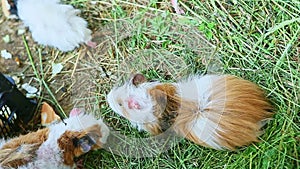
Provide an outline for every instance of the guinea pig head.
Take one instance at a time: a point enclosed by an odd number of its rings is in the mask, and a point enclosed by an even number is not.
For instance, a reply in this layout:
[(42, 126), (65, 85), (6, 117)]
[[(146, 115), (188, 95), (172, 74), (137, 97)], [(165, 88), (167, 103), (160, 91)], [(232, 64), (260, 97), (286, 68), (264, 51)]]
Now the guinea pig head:
[(74, 163), (74, 157), (77, 157), (86, 153), (90, 151), (91, 150), (96, 150), (102, 148), (102, 147), (104, 143), (100, 142), (102, 141), (102, 137), (104, 137), (105, 133), (102, 133), (101, 126), (97, 124), (81, 131), (72, 131), (68, 130), (63, 133), (61, 137), (57, 140), (60, 149), (62, 150), (63, 154), (63, 160), (66, 165), (72, 166)]
[(119, 87), (115, 87), (111, 90), (107, 96), (108, 103), (110, 107), (111, 107), (113, 111), (131, 121), (131, 123), (138, 125), (136, 126), (142, 125), (146, 123), (154, 123), (157, 119), (153, 113), (153, 100), (150, 95), (149, 90), (154, 86), (158, 84), (158, 82), (147, 82), (145, 77), (141, 74), (135, 74), (126, 83)]

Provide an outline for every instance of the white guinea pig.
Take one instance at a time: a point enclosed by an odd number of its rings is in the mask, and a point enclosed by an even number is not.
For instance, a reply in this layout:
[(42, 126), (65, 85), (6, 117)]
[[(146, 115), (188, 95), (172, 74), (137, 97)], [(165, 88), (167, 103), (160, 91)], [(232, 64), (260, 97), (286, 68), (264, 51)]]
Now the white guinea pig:
[(113, 88), (108, 95), (107, 99), (110, 106), (115, 112), (129, 120), (135, 126), (140, 130), (144, 130), (149, 132), (154, 135), (160, 134), (170, 128), (179, 135), (188, 139), (200, 145), (217, 149), (226, 149), (233, 150), (238, 147), (248, 145), (253, 142), (257, 142), (263, 125), (272, 115), (272, 107), (267, 100), (262, 90), (256, 84), (231, 75), (216, 75), (192, 76), (180, 82), (174, 83), (147, 82), (146, 78), (141, 74), (136, 74), (122, 86)]

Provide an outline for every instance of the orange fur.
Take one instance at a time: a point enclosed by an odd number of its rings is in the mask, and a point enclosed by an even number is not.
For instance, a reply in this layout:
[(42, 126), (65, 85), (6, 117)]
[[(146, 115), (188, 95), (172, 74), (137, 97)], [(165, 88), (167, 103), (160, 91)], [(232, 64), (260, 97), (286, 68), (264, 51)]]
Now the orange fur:
[(99, 141), (102, 136), (101, 129), (99, 125), (95, 125), (93, 126), (92, 126), (83, 131), (66, 131), (58, 140), (58, 144), (60, 148), (61, 148), (63, 152), (63, 156), (64, 162), (66, 165), (72, 166), (74, 163), (74, 157), (77, 157), (85, 153), (80, 146), (76, 147), (75, 146), (73, 143), (73, 141), (75, 138), (80, 139), (83, 137), (88, 135), (89, 136), (93, 138), (96, 142), (96, 144), (92, 146), (92, 148), (90, 149), (95, 150), (101, 148), (102, 144), (100, 141)]
[(75, 147), (73, 144), (73, 139), (77, 137), (82, 137), (86, 134), (85, 133), (76, 131), (66, 131), (58, 140), (58, 144), (60, 148), (63, 152), (63, 156), (64, 162), (67, 166), (68, 165), (72, 166), (74, 163), (75, 152), (76, 150), (76, 154), (80, 154), (80, 152), (82, 152), (79, 147)]
[(40, 145), (46, 140), (47, 140), (49, 132), (49, 128), (46, 128), (38, 130), (36, 132), (32, 132), (25, 135), (22, 135), (9, 141), (8, 143), (4, 144), (2, 148), (0, 149), (15, 148), (16, 148), (23, 144), (35, 144)]
[[(38, 131), (19, 136), (13, 139), (1, 141), (2, 146), (0, 150), (0, 168), (18, 167), (25, 168), (71, 168), (75, 167), (73, 159), (91, 150), (95, 150), (101, 148), (105, 144), (109, 132), (107, 126), (100, 119), (96, 120), (93, 116), (86, 114), (79, 114), (81, 115), (69, 117), (70, 118), (65, 119), (66, 125), (61, 122), (48, 127), (50, 128), (39, 129)], [(78, 119), (82, 120), (78, 124)]]
[[(139, 130), (144, 130), (148, 131), (152, 134), (157, 135), (170, 129), (176, 132), (177, 134), (190, 140), (197, 144), (218, 149), (226, 149), (233, 150), (238, 147), (248, 145), (253, 142), (257, 142), (263, 122), (271, 118), (272, 114), (272, 107), (266, 98), (263, 91), (254, 83), (229, 75), (218, 75), (192, 76), (185, 81), (174, 83), (147, 82), (144, 76), (140, 74), (136, 74), (130, 81), (122, 86), (115, 88), (109, 93), (107, 98), (109, 104), (115, 112), (130, 120)], [(137, 108), (127, 107), (128, 100), (133, 100), (138, 105), (143, 105)]]
[(101, 127), (98, 125), (94, 125), (86, 129), (87, 134), (91, 137), (96, 141), (96, 144), (93, 145), (91, 149), (94, 150), (98, 149), (102, 147), (103, 147), (103, 143), (100, 142), (100, 138), (104, 137), (103, 136), (103, 133), (101, 133)]
[(35, 152), (39, 147), (39, 145), (35, 144), (25, 144), (21, 146), (16, 148), (2, 149), (0, 151), (0, 162), (1, 160), (0, 166), (12, 168), (16, 168), (17, 167), (25, 164), (31, 161), (35, 158), (36, 155)]
[(152, 134), (158, 134), (164, 131), (163, 122), (167, 121), (168, 123), (167, 127), (172, 126), (176, 133), (202, 146), (208, 146), (204, 141), (197, 137), (195, 133), (191, 132), (192, 124), (197, 119), (204, 115), (214, 122), (218, 124), (219, 128), (216, 134), (222, 147), (233, 150), (237, 147), (248, 145), (253, 142), (258, 142), (257, 138), (261, 132), (260, 130), (262, 121), (271, 117), (272, 115), (271, 111), (272, 107), (264, 95), (263, 91), (255, 84), (245, 80), (232, 76), (225, 76), (213, 84), (215, 85), (210, 89), (213, 91), (211, 96), (210, 101), (214, 101), (211, 105), (200, 112), (198, 103), (188, 100), (184, 100), (179, 97), (176, 92), (176, 88), (170, 84), (166, 84), (158, 85), (148, 91), (154, 101), (154, 113), (160, 123), (156, 124), (148, 124), (148, 128)]
[(190, 101), (182, 100), (180, 104), (182, 105), (178, 111), (178, 117), (177, 117), (173, 126), (173, 128), (175, 131), (177, 133), (182, 136), (183, 136), (189, 140), (190, 140), (196, 143), (197, 144), (204, 146), (208, 146), (206, 143), (192, 133), (191, 134), (191, 129), (193, 125), (192, 123), (193, 123), (195, 119), (201, 118), (201, 112), (199, 112), (199, 109), (197, 103)]
[(158, 124), (147, 124), (147, 128), (151, 131), (151, 133), (156, 135), (162, 132), (171, 127), (177, 115), (177, 110), (179, 105), (178, 103), (180, 102), (178, 97), (174, 97), (176, 93), (176, 89), (173, 85), (169, 84), (161, 84), (163, 85), (158, 85), (148, 91), (151, 96), (152, 96), (154, 103), (154, 114), (158, 119)]
[(23, 165), (30, 161), (35, 157), (35, 153), (34, 153), (44, 141), (48, 139), (49, 130), (50, 129), (47, 128), (36, 131), (37, 132), (32, 132), (26, 135), (22, 135), (9, 141), (8, 143), (4, 144), (0, 151), (0, 156), (1, 166), (10, 167), (15, 167)]
[(163, 128), (167, 129), (172, 126), (173, 130), (178, 134), (200, 145), (207, 146), (203, 141), (201, 141), (190, 132), (190, 128), (187, 124), (191, 123), (194, 119), (198, 118), (199, 113), (198, 112), (198, 108), (197, 103), (190, 101), (182, 100), (177, 94), (175, 86), (170, 84), (162, 84), (155, 87), (149, 90), (149, 94), (152, 96), (155, 103), (154, 110), (155, 115), (158, 119), (159, 123), (155, 125), (152, 124), (151, 133), (155, 135), (159, 134), (163, 132), (162, 127), (163, 122), (167, 121), (169, 123)]
[[(257, 137), (260, 133), (261, 121), (272, 117), (271, 111), (272, 107), (264, 95), (263, 91), (255, 84), (245, 80), (239, 79), (232, 76), (228, 76), (224, 79), (226, 86), (217, 86), (220, 91), (225, 90), (226, 92), (226, 98), (218, 98), (218, 93), (215, 94), (214, 99), (221, 99), (225, 100), (225, 107), (221, 115), (221, 120), (220, 118), (219, 124), (223, 131), (218, 131), (220, 141), (222, 145), (232, 150), (238, 147), (250, 144), (252, 142), (256, 142), (258, 141)], [(225, 84), (219, 82), (217, 84)], [(211, 113), (216, 113), (212, 111)]]
[(55, 122), (60, 121), (60, 117), (57, 115), (53, 109), (48, 103), (44, 102), (43, 101), (41, 112), (41, 124), (44, 126), (50, 125), (50, 124)]
[[(233, 150), (237, 147), (248, 145), (253, 142), (258, 142), (257, 136), (259, 135), (261, 126), (261, 121), (265, 119), (269, 118), (273, 115), (270, 111), (272, 107), (267, 101), (262, 90), (255, 84), (245, 80), (232, 76), (225, 76), (216, 82), (212, 89), (213, 92), (211, 97), (212, 105), (202, 112), (208, 115), (210, 119), (219, 125), (219, 128), (217, 134), (220, 144), (228, 149)], [(196, 139), (192, 136), (196, 133), (191, 133), (191, 140), (199, 144), (203, 143), (200, 139)], [(191, 116), (185, 116), (187, 117), (186, 121), (191, 120)]]

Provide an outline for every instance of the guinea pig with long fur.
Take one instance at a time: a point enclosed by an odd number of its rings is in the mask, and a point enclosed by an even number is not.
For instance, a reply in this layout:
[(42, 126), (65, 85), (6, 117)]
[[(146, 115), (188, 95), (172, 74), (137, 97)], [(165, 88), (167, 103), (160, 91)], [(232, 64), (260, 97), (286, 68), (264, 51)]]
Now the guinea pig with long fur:
[(262, 132), (261, 127), (272, 117), (272, 107), (264, 94), (263, 90), (255, 84), (249, 81), (230, 75), (210, 75), (200, 76), (196, 75), (175, 83), (148, 82), (143, 74), (135, 74), (131, 79), (121, 86), (113, 88), (107, 96), (108, 103), (113, 111), (129, 120), (133, 126), (137, 127), (141, 131), (147, 131), (154, 135), (158, 135), (169, 129), (199, 145), (216, 149), (223, 149), (234, 150), (238, 147), (245, 146), (258, 141), (258, 137)]
[(75, 168), (76, 164), (73, 159), (92, 150), (101, 149), (106, 142), (109, 134), (109, 129), (103, 122), (101, 119), (96, 119), (93, 115), (83, 114), (84, 113), (64, 119), (65, 123), (61, 122), (54, 124), (52, 124), (46, 128), (40, 129), (36, 131), (7, 140), (0, 140), (0, 168), (8, 168), (31, 169), (35, 168), (42, 169), (55, 169), (53, 168), (68, 169)]

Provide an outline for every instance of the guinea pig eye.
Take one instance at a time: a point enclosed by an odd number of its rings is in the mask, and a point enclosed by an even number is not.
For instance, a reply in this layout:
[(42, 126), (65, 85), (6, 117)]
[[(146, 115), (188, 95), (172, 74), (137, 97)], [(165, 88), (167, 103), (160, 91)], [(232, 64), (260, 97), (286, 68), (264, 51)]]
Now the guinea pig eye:
[(122, 99), (118, 98), (116, 101), (119, 106), (122, 107), (124, 105), (122, 103)]
[(117, 103), (119, 104), (117, 105), (122, 106), (122, 103), (120, 102)]

